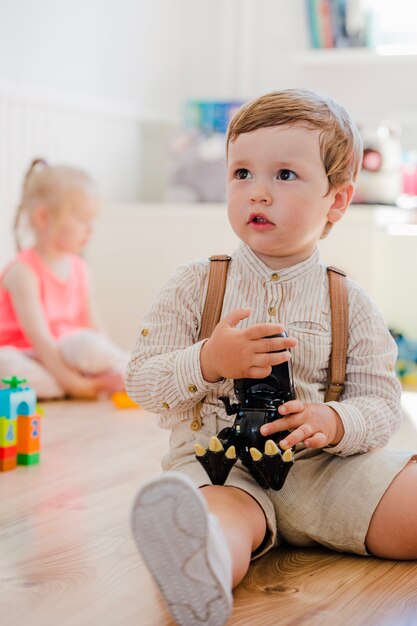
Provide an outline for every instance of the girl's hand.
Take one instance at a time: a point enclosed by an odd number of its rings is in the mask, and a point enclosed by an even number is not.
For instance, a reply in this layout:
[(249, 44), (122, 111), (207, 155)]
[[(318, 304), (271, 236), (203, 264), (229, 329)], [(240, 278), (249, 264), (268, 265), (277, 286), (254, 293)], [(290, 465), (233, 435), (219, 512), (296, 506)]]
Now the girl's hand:
[[(224, 378), (263, 378), (270, 374), (273, 366), (287, 361), (291, 358), (288, 349), (296, 346), (296, 338), (286, 337), (271, 338), (271, 335), (282, 333), (284, 329), (283, 325), (270, 323), (256, 324), (243, 329), (236, 328), (237, 324), (250, 315), (250, 309), (239, 309), (233, 311), (218, 323), (212, 335), (202, 347), (200, 358), (202, 374), (205, 380), (209, 382), (216, 382)], [(285, 352), (276, 352), (283, 349)]]
[(110, 394), (116, 391), (124, 391), (125, 389), (123, 378), (121, 374), (110, 370), (101, 374), (92, 376), (84, 376), (77, 373), (71, 377), (71, 386), (66, 389), (73, 398), (96, 399), (100, 393), (105, 393)]
[(102, 392), (112, 393), (118, 391), (125, 391), (125, 388), (123, 376), (119, 373), (112, 370), (110, 370), (101, 374), (93, 376), (91, 379), (93, 382), (97, 393)]
[(344, 434), (344, 428), (341, 420), (337, 412), (327, 405), (323, 403), (314, 403), (305, 405), (299, 400), (292, 400), (279, 407), (278, 412), (284, 416), (269, 424), (263, 425), (260, 432), (264, 436), (269, 436), (275, 433), (287, 430), (292, 431), (288, 436), (279, 443), (280, 447), (284, 449), (292, 447), (298, 443), (304, 442), (304, 445), (308, 448), (322, 448), (331, 445), (335, 445), (339, 443)]

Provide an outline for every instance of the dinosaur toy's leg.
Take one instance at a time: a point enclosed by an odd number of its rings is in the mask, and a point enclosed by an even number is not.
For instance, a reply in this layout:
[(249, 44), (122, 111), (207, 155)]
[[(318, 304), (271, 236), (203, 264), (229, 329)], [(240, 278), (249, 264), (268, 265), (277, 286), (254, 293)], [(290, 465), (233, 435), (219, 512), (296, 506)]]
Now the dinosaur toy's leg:
[[(275, 490), (281, 489), (290, 470), (294, 462), (292, 451), (289, 449), (282, 453), (281, 452), (275, 442), (271, 440), (266, 440), (264, 454), (263, 454), (256, 448), (250, 448), (250, 452), (252, 459), (255, 479), (259, 482), (257, 474), (260, 474), (269, 487)], [(251, 466), (247, 467), (251, 471)]]
[(196, 442), (195, 447), (196, 457), (207, 473), (212, 483), (216, 485), (223, 485), (237, 459), (235, 447), (233, 445), (225, 449), (220, 441), (217, 437), (213, 436), (210, 441), (208, 450)]

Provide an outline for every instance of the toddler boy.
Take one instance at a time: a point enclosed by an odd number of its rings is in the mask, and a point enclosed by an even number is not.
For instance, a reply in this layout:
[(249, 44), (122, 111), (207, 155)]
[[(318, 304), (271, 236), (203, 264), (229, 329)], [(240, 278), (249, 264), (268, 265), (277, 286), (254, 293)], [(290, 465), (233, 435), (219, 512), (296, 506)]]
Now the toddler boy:
[[(147, 409), (160, 415), (160, 426), (172, 429), (170, 449), (163, 461), (164, 474), (143, 486), (136, 498), (132, 514), (132, 533), (178, 624), (225, 624), (232, 606), (231, 590), (243, 578), (252, 560), (285, 540), (295, 546), (323, 545), (335, 550), (403, 559), (417, 558), (417, 499), (399, 517), (400, 503), (409, 489), (417, 486), (417, 466), (409, 462), (413, 454), (382, 449), (401, 423), (400, 386), (393, 372), (397, 349), (375, 305), (358, 285), (348, 279), (349, 337), (345, 389), (339, 401), (324, 402), (331, 343), (331, 321), (327, 269), (321, 264), (316, 244), (344, 214), (349, 205), (361, 163), (362, 145), (358, 130), (345, 109), (327, 96), (303, 90), (287, 90), (263, 95), (240, 109), (230, 124), (227, 137), (227, 200), (229, 221), (242, 243), (230, 261), (221, 320), (208, 340), (198, 341), (210, 262), (201, 259), (184, 265), (173, 275), (146, 316), (128, 367), (126, 383), (129, 395)], [(272, 366), (292, 358), (297, 398), (279, 407), (280, 419), (261, 428), (263, 436), (286, 430), (291, 432), (280, 444), (283, 449), (296, 446), (295, 462), (281, 491), (263, 490), (239, 461), (234, 465), (224, 486), (211, 485), (193, 450), (196, 442), (207, 448), (211, 438), (232, 422), (219, 398), (233, 394), (233, 379), (267, 377)], [(284, 329), (288, 336), (270, 338)]]

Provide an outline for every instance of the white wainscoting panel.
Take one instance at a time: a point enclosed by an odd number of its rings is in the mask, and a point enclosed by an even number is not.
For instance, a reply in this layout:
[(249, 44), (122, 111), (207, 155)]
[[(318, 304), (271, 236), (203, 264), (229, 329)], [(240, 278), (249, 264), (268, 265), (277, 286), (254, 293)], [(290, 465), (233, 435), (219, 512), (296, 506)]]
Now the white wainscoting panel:
[(19, 201), (24, 175), (33, 158), (41, 156), (51, 163), (67, 164), (85, 169), (93, 176), (104, 199), (118, 201), (134, 201), (140, 198), (142, 162), (141, 149), (142, 118), (139, 114), (104, 102), (81, 99), (74, 96), (0, 84), (0, 267), (14, 255), (14, 244), (11, 231), (16, 207)]

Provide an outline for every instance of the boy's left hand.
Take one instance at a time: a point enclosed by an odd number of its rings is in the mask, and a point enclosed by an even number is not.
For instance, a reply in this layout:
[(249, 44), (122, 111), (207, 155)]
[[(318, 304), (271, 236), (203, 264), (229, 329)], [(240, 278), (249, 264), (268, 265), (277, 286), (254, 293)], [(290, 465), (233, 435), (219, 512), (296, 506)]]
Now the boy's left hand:
[(275, 433), (287, 430), (292, 431), (288, 436), (279, 443), (281, 448), (287, 449), (301, 442), (308, 448), (321, 448), (339, 443), (344, 434), (344, 428), (341, 419), (335, 410), (323, 403), (304, 404), (299, 400), (292, 400), (279, 407), (278, 411), (283, 417), (262, 426), (261, 431), (262, 436), (269, 436)]

